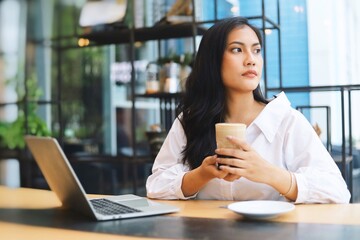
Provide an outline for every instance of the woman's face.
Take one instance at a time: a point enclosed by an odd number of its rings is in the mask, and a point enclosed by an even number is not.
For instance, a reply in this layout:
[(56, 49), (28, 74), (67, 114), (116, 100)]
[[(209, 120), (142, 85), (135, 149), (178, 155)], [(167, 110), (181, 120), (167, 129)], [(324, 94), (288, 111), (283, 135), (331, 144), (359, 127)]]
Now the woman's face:
[(261, 46), (258, 38), (255, 32), (248, 26), (246, 25), (233, 29), (228, 36), (223, 57), (221, 71), (223, 83), (228, 93), (234, 92), (241, 93), (245, 93), (252, 92), (258, 85), (261, 78), (263, 63), (263, 59), (261, 53)]

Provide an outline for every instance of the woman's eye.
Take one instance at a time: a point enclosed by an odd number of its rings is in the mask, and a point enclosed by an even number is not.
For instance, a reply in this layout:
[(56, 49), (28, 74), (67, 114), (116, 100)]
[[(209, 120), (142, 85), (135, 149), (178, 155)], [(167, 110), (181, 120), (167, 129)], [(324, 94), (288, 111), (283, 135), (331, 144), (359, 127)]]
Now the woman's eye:
[(258, 54), (261, 53), (261, 49), (259, 48), (260, 49), (255, 49), (254, 52)]
[(233, 48), (231, 51), (234, 53), (242, 52), (241, 48)]

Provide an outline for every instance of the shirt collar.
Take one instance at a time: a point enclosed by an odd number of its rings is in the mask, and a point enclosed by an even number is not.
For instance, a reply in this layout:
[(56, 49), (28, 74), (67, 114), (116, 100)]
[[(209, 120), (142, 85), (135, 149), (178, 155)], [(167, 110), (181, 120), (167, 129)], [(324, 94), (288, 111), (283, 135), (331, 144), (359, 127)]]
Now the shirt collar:
[(282, 92), (275, 96), (275, 98), (269, 102), (260, 114), (253, 123), (261, 130), (269, 142), (272, 142), (287, 113), (291, 110), (290, 105), (291, 105), (289, 101), (284, 92)]

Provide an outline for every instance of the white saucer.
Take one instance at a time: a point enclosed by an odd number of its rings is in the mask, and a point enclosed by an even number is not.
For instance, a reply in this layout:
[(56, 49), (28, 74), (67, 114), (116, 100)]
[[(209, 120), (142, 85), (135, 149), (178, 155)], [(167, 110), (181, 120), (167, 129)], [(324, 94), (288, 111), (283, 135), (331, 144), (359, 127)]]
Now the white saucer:
[(281, 214), (286, 213), (295, 209), (295, 206), (291, 203), (279, 201), (261, 200), (257, 200), (255, 201), (246, 201), (236, 202), (228, 205), (228, 209), (229, 209), (248, 218), (259, 219), (264, 219), (273, 218)]

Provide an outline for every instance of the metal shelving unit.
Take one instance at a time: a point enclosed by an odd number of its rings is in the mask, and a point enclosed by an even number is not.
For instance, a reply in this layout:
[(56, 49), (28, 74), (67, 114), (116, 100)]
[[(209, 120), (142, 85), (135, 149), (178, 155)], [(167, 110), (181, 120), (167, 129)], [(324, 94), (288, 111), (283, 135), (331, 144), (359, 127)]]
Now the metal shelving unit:
[[(132, 122), (132, 135), (135, 136), (135, 113), (136, 109), (135, 102), (140, 98), (151, 98), (159, 100), (159, 108), (161, 116), (161, 123), (168, 132), (176, 115), (174, 106), (176, 106), (181, 93), (136, 94), (135, 89), (135, 83), (136, 79), (134, 63), (135, 59), (135, 51), (134, 46), (135, 42), (141, 42), (154, 40), (159, 41), (169, 39), (187, 38), (191, 37), (193, 40), (194, 57), (196, 54), (196, 45), (195, 36), (201, 36), (206, 30), (205, 24), (212, 24), (220, 20), (218, 17), (217, 1), (213, 1), (215, 5), (214, 12), (215, 19), (207, 21), (196, 21), (195, 11), (195, 0), (192, 1), (192, 21), (179, 24), (162, 24), (151, 27), (135, 28), (134, 26), (117, 28), (100, 32), (88, 33), (79, 36), (91, 41), (89, 46), (96, 45), (121, 44), (129, 44), (130, 48), (129, 52), (132, 70), (131, 81)], [(248, 17), (249, 21), (258, 20), (262, 22), (260, 28), (263, 32), (264, 44), (265, 45), (266, 41), (265, 29), (277, 29), (279, 54), (278, 58), (281, 63), (280, 38), (280, 25), (279, 0), (276, 1), (278, 18), (274, 21), (266, 16), (265, 7), (265, 0), (261, 0), (261, 15)], [(133, 145), (132, 158), (138, 159), (137, 152), (136, 140), (133, 136), (132, 147)], [(265, 67), (264, 72), (265, 90), (267, 83), (267, 76)], [(264, 58), (266, 62), (266, 45), (264, 47)], [(134, 191), (135, 193), (137, 184), (135, 178)], [(134, 23), (134, 16), (136, 13), (134, 12), (132, 17)], [(279, 70), (281, 77), (281, 66)], [(152, 159), (146, 160), (152, 162)]]

